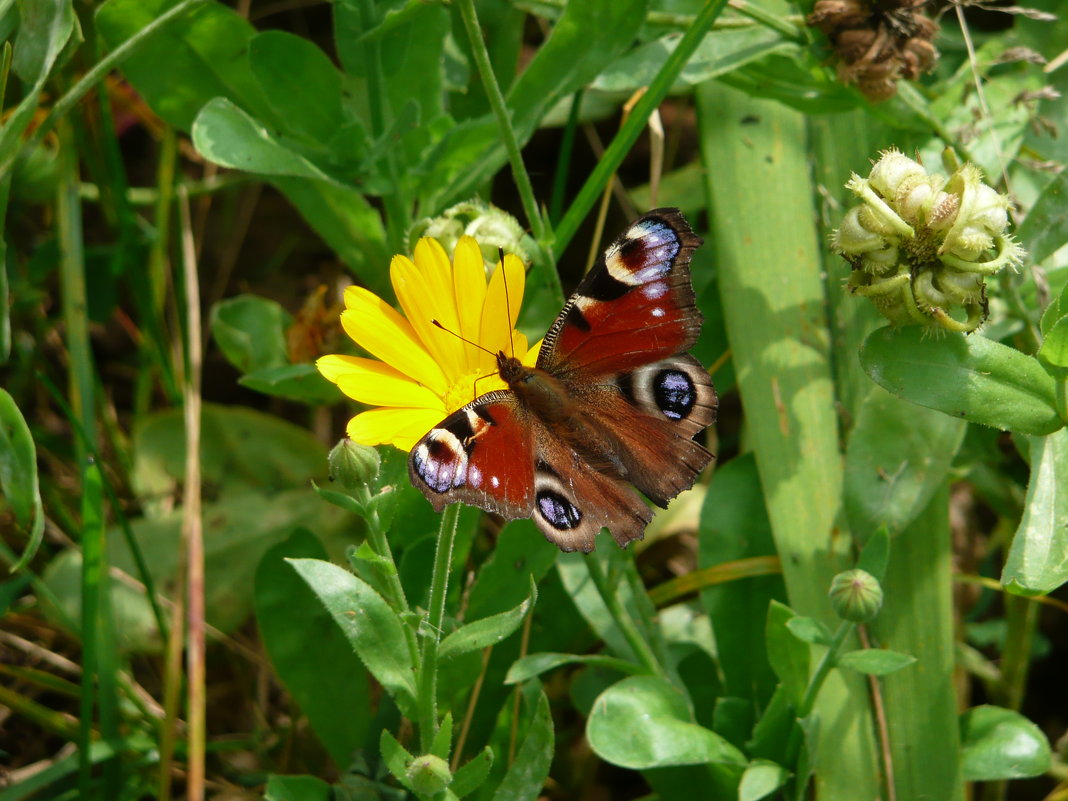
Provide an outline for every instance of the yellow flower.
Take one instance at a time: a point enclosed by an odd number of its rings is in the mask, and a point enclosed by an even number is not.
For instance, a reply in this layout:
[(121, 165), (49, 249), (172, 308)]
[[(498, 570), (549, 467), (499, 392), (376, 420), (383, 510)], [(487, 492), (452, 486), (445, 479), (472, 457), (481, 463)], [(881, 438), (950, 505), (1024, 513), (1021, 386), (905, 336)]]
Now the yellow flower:
[[(341, 323), (348, 336), (375, 358), (328, 354), (317, 361), (318, 370), (352, 399), (376, 408), (359, 413), (348, 422), (348, 437), (364, 445), (391, 444), (406, 451), (440, 421), (478, 396), (507, 387), (498, 375), (494, 355), (499, 351), (518, 354), (525, 364), (534, 365), (538, 346), (528, 349), (526, 337), (514, 329), (524, 291), (525, 273), (520, 259), (509, 253), (487, 281), (481, 252), (475, 239), (465, 236), (458, 241), (452, 263), (438, 240), (423, 237), (416, 245), (414, 259), (395, 255), (390, 266), (391, 282), (404, 315), (364, 288), (351, 286), (345, 290)], [(432, 320), (489, 350), (490, 354), (433, 325)]]

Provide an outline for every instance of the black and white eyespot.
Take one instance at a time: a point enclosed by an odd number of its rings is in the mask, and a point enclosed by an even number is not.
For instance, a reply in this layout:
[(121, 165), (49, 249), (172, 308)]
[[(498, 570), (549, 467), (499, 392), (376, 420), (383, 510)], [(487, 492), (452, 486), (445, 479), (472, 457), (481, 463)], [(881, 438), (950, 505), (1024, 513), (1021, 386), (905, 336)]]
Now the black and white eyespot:
[(631, 286), (638, 286), (654, 281), (667, 275), (681, 247), (681, 242), (678, 232), (665, 221), (655, 216), (636, 222), (608, 248), (605, 254), (606, 271), (618, 281)]
[(557, 475), (540, 466), (535, 475), (535, 513), (554, 529), (561, 531), (570, 531), (580, 526), (583, 517), (582, 513), (569, 498), (564, 486)]
[(637, 405), (651, 412), (657, 412), (673, 422), (690, 419), (698, 408), (714, 407), (715, 397), (708, 374), (696, 360), (687, 356), (677, 356), (642, 367), (617, 379), (617, 384), (626, 396)]
[(436, 428), (415, 448), (412, 454), (412, 463), (414, 471), (429, 488), (438, 493), (444, 493), (453, 488), (463, 486), (467, 477), (468, 455), (461, 442), (454, 433), (444, 428)]

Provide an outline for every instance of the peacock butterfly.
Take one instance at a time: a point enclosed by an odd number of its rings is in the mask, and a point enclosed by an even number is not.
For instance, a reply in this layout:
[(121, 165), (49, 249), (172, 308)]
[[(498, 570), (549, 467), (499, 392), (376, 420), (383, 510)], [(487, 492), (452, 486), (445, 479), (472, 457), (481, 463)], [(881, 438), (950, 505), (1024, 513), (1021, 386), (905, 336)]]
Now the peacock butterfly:
[(692, 485), (714, 456), (692, 438), (714, 421), (718, 400), (708, 373), (688, 351), (698, 338), (703, 317), (696, 307), (688, 264), (701, 241), (677, 209), (657, 209), (638, 219), (611, 245), (579, 285), (544, 338), (534, 369), (501, 352), (496, 355), (499, 376), (510, 388), (486, 393), (444, 419), (415, 445), (409, 457), (409, 477), (439, 512), (448, 502), (461, 501), (512, 519), (532, 517), (545, 536), (564, 551), (592, 551), (601, 527), (607, 528), (621, 548), (641, 536), (653, 513), (634, 488), (660, 507)]

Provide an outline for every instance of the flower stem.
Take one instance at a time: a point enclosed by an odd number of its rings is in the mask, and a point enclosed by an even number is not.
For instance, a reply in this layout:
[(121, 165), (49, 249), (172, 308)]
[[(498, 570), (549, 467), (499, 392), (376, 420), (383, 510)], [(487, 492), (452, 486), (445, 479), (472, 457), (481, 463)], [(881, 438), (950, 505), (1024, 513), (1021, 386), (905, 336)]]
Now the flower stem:
[(534, 193), (510, 119), (503, 94), (493, 72), (488, 52), (479, 25), (473, 0), (457, 0), (456, 5), (460, 13), (482, 83), (499, 128), (523, 207), (535, 239), (543, 246), (548, 239), (544, 220), (539, 212)]
[(679, 74), (726, 5), (728, 0), (709, 0), (702, 9), (650, 84), (647, 92), (641, 97), (579, 192), (575, 200), (556, 229), (552, 248), (558, 253), (563, 252), (576, 233), (583, 219), (599, 198), (602, 190), (618, 168), (646, 125), (650, 115), (665, 97)]
[(837, 657), (843, 643), (852, 630), (855, 624), (846, 621), (842, 621), (835, 633), (831, 643), (821, 660), (809, 683), (797, 713), (798, 718), (804, 718), (811, 712), (819, 693), (826, 678), (837, 663)]
[(441, 635), (448, 581), (460, 505), (455, 503), (446, 507), (442, 514), (430, 589), (429, 613), (418, 679), (417, 704), (420, 742), (423, 753), (429, 753), (437, 728), (436, 683), (438, 647)]
[[(392, 570), (380, 569), (385, 581), (388, 596), (387, 600), (391, 606), (405, 616), (411, 612), (387, 537), (381, 523), (377, 508), (370, 503), (370, 489), (364, 486), (363, 496), (359, 499), (365, 508), (364, 519), (367, 525), (367, 538), (376, 555), (387, 561), (393, 566)], [(418, 647), (414, 632), (411, 626), (406, 625), (403, 627), (408, 647), (411, 664), (418, 664)]]
[(665, 677), (665, 671), (646, 640), (638, 630), (634, 622), (622, 604), (611, 582), (609, 582), (601, 565), (595, 556), (587, 556), (586, 563), (589, 573), (600, 596), (611, 616), (639, 660), (649, 673), (656, 676)]

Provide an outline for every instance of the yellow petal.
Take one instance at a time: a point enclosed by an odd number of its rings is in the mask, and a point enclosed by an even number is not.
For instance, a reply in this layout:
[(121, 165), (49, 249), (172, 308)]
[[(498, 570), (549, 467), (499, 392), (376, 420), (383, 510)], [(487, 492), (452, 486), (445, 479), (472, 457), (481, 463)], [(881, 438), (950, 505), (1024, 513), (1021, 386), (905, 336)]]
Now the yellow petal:
[[(525, 271), (521, 260), (513, 254), (506, 254), (504, 262), (503, 271), (499, 263), (490, 279), (483, 308), (479, 341), (492, 352), (503, 351), (508, 355), (512, 355), (510, 351), (511, 333), (515, 324), (523, 298), (525, 285)], [(479, 364), (482, 369), (493, 369), (493, 359), (487, 354), (483, 354)]]
[[(486, 278), (482, 254), (476, 241), (471, 236), (462, 236), (458, 242), (454, 254), (453, 283), (459, 322), (459, 333), (468, 340), (479, 341), (482, 311), (486, 292)], [(476, 369), (482, 362), (479, 349), (471, 345), (465, 345), (465, 367), (469, 370)]]
[(442, 276), (437, 249), (428, 244), (437, 240), (422, 239), (416, 248), (416, 264), (404, 256), (394, 256), (390, 268), (391, 281), (402, 310), (424, 345), (450, 381), (463, 372), (463, 344), (456, 336), (438, 328), (432, 321), (436, 320), (449, 331), (457, 332), (459, 327), (453, 291), (451, 276)]
[(342, 326), (348, 335), (358, 344), (372, 354), (412, 379), (428, 387), (438, 395), (443, 397), (448, 385), (442, 370), (427, 351), (411, 325), (398, 312), (372, 293), (360, 287), (350, 286), (345, 291), (346, 310), (341, 315)]
[(408, 409), (380, 408), (367, 411), (353, 417), (348, 423), (347, 433), (350, 438), (359, 443), (367, 445), (391, 444), (402, 450), (410, 451), (413, 445), (443, 419), (442, 412), (432, 409)]
[(521, 359), (522, 363), (527, 366), (536, 366), (537, 359), (544, 339), (540, 339), (526, 351), (525, 355)]
[(390, 366), (375, 360), (339, 355), (322, 357), (317, 364), (321, 373), (336, 384), (350, 398), (369, 405), (411, 408), (415, 407), (430, 408), (439, 408), (444, 416), (444, 404), (441, 398), (426, 387), (413, 381)]

